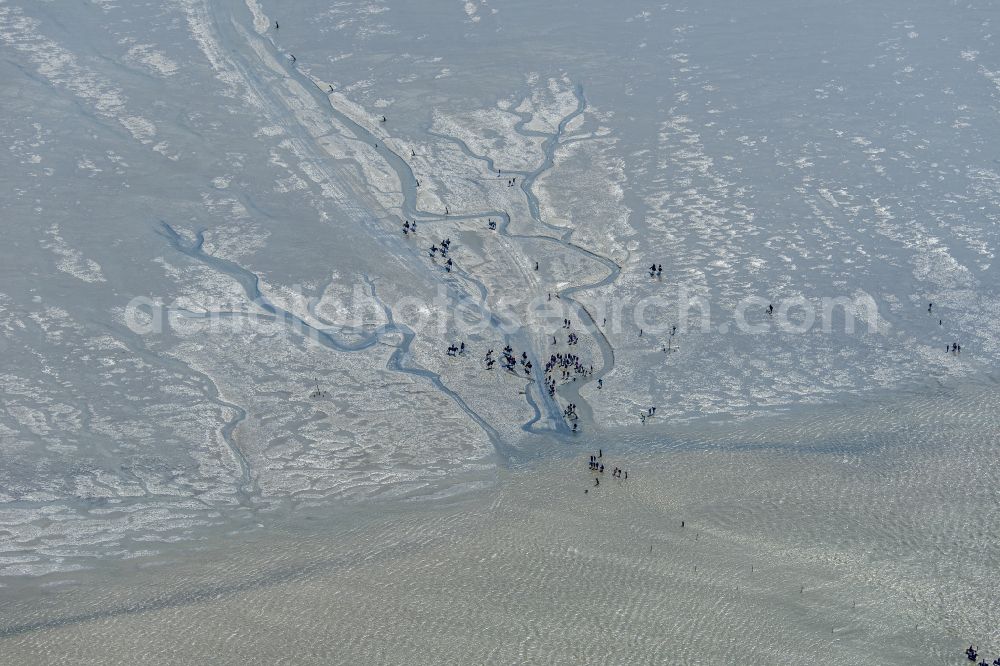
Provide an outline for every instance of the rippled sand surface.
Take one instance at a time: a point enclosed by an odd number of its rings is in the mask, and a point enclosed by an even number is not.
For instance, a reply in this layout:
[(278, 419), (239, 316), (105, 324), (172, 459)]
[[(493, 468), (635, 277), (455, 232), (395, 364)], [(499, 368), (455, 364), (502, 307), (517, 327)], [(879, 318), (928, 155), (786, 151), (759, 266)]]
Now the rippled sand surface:
[(650, 427), (646, 441), (604, 442), (604, 464), (629, 469), (629, 481), (618, 482), (606, 471), (597, 488), (587, 467), (590, 443), (504, 471), (493, 489), (459, 499), (270, 519), (258, 532), (217, 533), (146, 559), (7, 587), (0, 616), (0, 652), (5, 663), (348, 663), (435, 664), (458, 663), (781, 663), (868, 664), (961, 663), (963, 648), (974, 642), (990, 660), (1000, 654), (999, 599), (998, 393), (992, 388), (976, 387), (928, 397), (907, 396), (880, 403), (827, 408), (755, 421), (695, 427), (669, 436)]

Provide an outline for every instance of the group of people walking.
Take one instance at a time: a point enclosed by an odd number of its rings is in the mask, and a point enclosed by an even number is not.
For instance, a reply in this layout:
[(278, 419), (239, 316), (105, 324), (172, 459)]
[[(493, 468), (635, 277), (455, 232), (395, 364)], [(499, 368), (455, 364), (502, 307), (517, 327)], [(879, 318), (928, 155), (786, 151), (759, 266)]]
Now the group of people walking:
[[(522, 352), (520, 359), (515, 358), (513, 349), (508, 343), (503, 350), (503, 368), (509, 371), (516, 374), (516, 368), (519, 362), (523, 371), (526, 376), (530, 376), (533, 365), (526, 352)], [(491, 347), (487, 352), (483, 359), (486, 365), (486, 370), (492, 370), (495, 365), (494, 351)]]
[[(969, 661), (975, 662), (978, 657), (978, 652), (971, 644), (965, 652)], [(977, 666), (991, 666), (989, 662), (984, 657), (984, 659), (978, 662)], [(996, 658), (992, 663), (992, 666), (1000, 666), (1000, 658)]]
[(562, 352), (550, 355), (550, 359), (546, 364), (545, 369), (546, 379), (551, 381), (554, 385), (555, 380), (550, 377), (554, 370), (558, 370), (561, 374), (561, 380), (570, 380), (575, 381), (574, 375), (581, 375), (586, 376), (592, 373), (593, 368), (592, 364), (589, 369), (583, 365), (578, 356), (574, 354), (563, 354)]
[(448, 255), (450, 248), (451, 239), (445, 239), (440, 242), (441, 247), (439, 248), (433, 244), (429, 250), (429, 255), (432, 260), (436, 260), (438, 251), (442, 257), (446, 260), (444, 265), (446, 272), (451, 272), (453, 265), (453, 261)]
[[(603, 452), (600, 448), (596, 455), (591, 454), (589, 457), (589, 467), (590, 471), (595, 472), (599, 475), (605, 473), (605, 467), (602, 461), (603, 456)], [(612, 477), (624, 480), (628, 480), (628, 472), (615, 466), (612, 470)], [(594, 477), (594, 487), (600, 486), (600, 476)]]
[[(946, 344), (945, 349), (946, 353), (950, 353), (956, 355), (960, 354), (962, 349), (961, 344), (955, 342), (950, 343), (952, 344)], [(928, 305), (927, 310), (928, 314), (933, 314), (933, 304), (931, 301)], [(943, 326), (943, 319), (939, 319), (939, 326)]]
[(654, 406), (650, 406), (645, 413), (640, 412), (640, 420), (642, 424), (645, 424), (646, 420), (655, 416), (657, 408)]

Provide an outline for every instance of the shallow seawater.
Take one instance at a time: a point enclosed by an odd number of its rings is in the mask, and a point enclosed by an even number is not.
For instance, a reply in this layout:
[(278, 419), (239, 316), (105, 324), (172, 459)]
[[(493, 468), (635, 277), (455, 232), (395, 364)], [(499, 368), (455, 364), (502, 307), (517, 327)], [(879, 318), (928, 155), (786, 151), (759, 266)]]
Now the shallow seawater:
[[(635, 434), (601, 443), (604, 475), (586, 469), (592, 445), (581, 440), (503, 471), (493, 487), (447, 499), (301, 511), (263, 519), (264, 528), (204, 534), (203, 539), (162, 548), (159, 555), (11, 585), (3, 590), (0, 649), (7, 663), (71, 663), (198, 662), (210, 655), (215, 663), (754, 663), (959, 663), (962, 649), (974, 642), (992, 660), (1000, 650), (998, 623), (1000, 506), (997, 430), (1000, 412), (995, 386), (973, 386), (922, 397), (909, 395), (871, 404), (821, 408), (760, 420), (689, 427), (673, 436), (648, 430), (652, 448)], [(611, 478), (614, 466), (629, 470), (628, 481)]]

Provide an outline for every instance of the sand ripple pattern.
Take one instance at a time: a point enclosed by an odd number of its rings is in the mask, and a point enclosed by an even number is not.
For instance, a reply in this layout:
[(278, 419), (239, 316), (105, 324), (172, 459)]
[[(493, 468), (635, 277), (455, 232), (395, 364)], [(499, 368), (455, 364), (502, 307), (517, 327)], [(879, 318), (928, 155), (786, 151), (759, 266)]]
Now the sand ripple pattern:
[(187, 545), (140, 562), (130, 571), (100, 568), (34, 596), (27, 588), (8, 589), (0, 621), (0, 650), (11, 659), (66, 663), (197, 662), (209, 653), (217, 663), (465, 664), (470, 663), (766, 663), (869, 664), (957, 663), (966, 644), (975, 641), (986, 655), (1000, 650), (996, 611), (988, 603), (1000, 595), (997, 550), (1000, 524), (996, 430), (1000, 422), (996, 387), (971, 387), (930, 397), (898, 396), (893, 401), (823, 409), (764, 420), (692, 429), (675, 439), (660, 435), (604, 450), (604, 461), (630, 469), (630, 481), (605, 480), (594, 489), (582, 452), (505, 473), (495, 491), (436, 506), (388, 508), (383, 512), (300, 515), (264, 532), (208, 538), (193, 558)]

